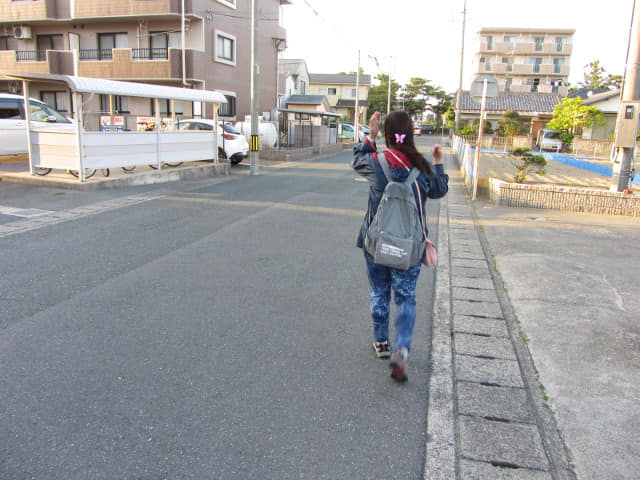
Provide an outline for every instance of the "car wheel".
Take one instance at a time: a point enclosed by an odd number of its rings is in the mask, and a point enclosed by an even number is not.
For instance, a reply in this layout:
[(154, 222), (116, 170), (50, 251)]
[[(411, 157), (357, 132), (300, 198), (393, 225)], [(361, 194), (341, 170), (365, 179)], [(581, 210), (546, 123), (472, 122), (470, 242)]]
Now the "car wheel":
[(231, 164), (235, 164), (233, 165), (240, 163), (243, 159), (244, 157), (237, 155), (236, 156), (232, 156), (230, 159)]
[(227, 159), (227, 157), (225, 151), (221, 148), (219, 148), (218, 151), (218, 159), (221, 160)]

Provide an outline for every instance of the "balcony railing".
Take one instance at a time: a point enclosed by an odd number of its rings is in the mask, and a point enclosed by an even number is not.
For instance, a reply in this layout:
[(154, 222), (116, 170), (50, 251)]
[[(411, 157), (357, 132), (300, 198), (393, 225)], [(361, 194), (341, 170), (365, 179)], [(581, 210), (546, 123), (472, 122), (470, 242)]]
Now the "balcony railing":
[(112, 60), (113, 56), (112, 49), (79, 49), (79, 60)]
[[(132, 49), (132, 59), (137, 60), (141, 60), (168, 59), (168, 48), (136, 48)], [(81, 49), (79, 52), (79, 60), (98, 60), (111, 61), (113, 58), (113, 53), (112, 49)]]
[(27, 62), (42, 61), (46, 61), (46, 50), (29, 50), (25, 51), (15, 51), (16, 57), (16, 62)]
[(168, 48), (133, 48), (132, 51), (132, 59), (137, 60), (160, 59), (168, 59)]

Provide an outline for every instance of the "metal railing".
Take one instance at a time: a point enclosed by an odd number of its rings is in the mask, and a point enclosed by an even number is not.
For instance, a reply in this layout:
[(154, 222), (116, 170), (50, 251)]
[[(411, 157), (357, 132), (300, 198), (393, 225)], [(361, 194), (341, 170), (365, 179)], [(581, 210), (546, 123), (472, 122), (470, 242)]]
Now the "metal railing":
[(168, 48), (133, 48), (132, 51), (132, 59), (136, 60), (140, 60), (142, 59), (146, 60), (151, 59), (168, 59)]
[(15, 51), (16, 57), (16, 62), (21, 62), (46, 61), (46, 50), (39, 49), (37, 50)]
[(79, 60), (112, 60), (113, 56), (112, 49), (79, 49)]
[[(135, 48), (130, 50), (132, 51), (132, 60), (157, 60), (168, 59), (168, 48)], [(110, 61), (114, 58), (112, 49), (79, 49), (79, 60), (99, 60)], [(16, 62), (32, 62), (37, 61), (39, 62), (47, 60), (47, 50), (43, 49), (35, 50), (19, 50), (15, 51), (16, 58)]]

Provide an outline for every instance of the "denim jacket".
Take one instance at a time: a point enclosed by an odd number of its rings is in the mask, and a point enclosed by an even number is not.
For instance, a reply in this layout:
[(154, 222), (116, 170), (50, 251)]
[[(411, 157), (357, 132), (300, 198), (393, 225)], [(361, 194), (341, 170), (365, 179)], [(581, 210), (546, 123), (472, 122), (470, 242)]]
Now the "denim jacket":
[[(364, 245), (364, 236), (376, 212), (384, 190), (387, 184), (387, 180), (378, 161), (378, 155), (375, 144), (371, 144), (367, 138), (366, 140), (353, 148), (354, 156), (352, 167), (358, 174), (366, 178), (370, 182), (368, 206), (357, 240), (357, 246), (362, 249)], [(422, 212), (425, 213), (425, 205), (427, 198), (437, 199), (445, 196), (448, 190), (448, 176), (444, 171), (444, 165), (438, 164), (433, 166), (433, 173), (423, 172), (416, 178), (420, 189), (420, 194), (422, 201)], [(413, 167), (407, 157), (401, 152), (393, 150), (393, 154), (383, 152), (389, 164), (392, 176), (395, 180), (402, 181), (406, 179)], [(414, 195), (418, 204), (418, 193), (414, 182), (413, 189)], [(428, 236), (428, 230), (425, 223), (425, 228)], [(409, 171), (403, 166), (409, 166)]]

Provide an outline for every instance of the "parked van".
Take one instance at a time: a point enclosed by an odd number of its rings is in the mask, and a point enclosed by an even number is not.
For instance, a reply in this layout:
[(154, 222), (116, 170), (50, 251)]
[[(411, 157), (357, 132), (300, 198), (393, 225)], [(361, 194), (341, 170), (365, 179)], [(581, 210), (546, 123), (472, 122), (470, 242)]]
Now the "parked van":
[(562, 147), (561, 133), (557, 131), (549, 129), (543, 129), (538, 132), (538, 137), (536, 143), (536, 148), (541, 151), (549, 150), (559, 152), (561, 151)]

